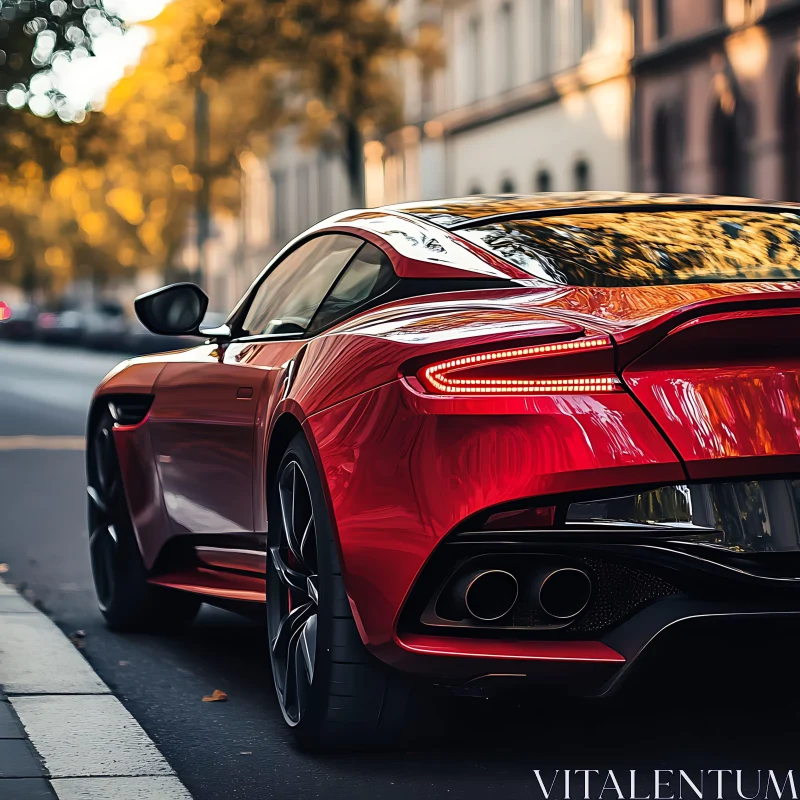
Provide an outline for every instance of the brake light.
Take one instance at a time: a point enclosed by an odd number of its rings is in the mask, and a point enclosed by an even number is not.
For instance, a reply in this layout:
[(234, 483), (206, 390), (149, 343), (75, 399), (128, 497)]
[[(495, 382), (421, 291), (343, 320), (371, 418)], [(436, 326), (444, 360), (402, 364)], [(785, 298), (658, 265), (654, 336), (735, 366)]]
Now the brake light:
[[(588, 394), (622, 391), (622, 384), (616, 376), (607, 374), (583, 374), (567, 377), (538, 376), (518, 375), (498, 375), (495, 368), (491, 374), (479, 374), (489, 368), (505, 365), (512, 366), (525, 366), (527, 362), (539, 362), (536, 366), (539, 372), (544, 365), (553, 365), (553, 356), (604, 349), (610, 350), (612, 341), (607, 337), (592, 337), (575, 341), (510, 349), (455, 358), (435, 363), (420, 370), (417, 376), (425, 388), (432, 393), (441, 394)], [(569, 367), (560, 362), (560, 372), (570, 372)]]

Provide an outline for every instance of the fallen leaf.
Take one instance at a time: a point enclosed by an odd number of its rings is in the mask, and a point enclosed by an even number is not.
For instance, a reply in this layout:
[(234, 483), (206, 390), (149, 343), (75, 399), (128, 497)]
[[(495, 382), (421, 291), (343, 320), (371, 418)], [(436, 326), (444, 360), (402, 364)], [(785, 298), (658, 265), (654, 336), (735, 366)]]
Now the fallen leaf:
[(84, 630), (77, 630), (75, 631), (70, 635), (78, 639), (82, 639), (86, 637), (86, 634)]
[(7, 563), (0, 563), (0, 573), (5, 573), (9, 571), (9, 567)]
[(224, 692), (216, 688), (210, 696), (204, 696), (202, 699), (203, 702), (220, 702), (227, 701), (228, 695)]
[(119, 666), (123, 666), (124, 667), (130, 666), (130, 662), (129, 661), (121, 660), (117, 663), (119, 663)]
[(68, 638), (77, 649), (84, 649), (85, 643), (82, 639), (78, 638), (72, 635)]

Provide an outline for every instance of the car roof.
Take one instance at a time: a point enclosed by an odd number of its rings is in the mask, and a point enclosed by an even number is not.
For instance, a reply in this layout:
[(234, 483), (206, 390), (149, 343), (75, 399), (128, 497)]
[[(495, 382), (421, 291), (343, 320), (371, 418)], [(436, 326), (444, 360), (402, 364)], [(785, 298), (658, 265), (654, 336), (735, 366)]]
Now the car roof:
[(404, 213), (451, 230), (472, 225), (484, 220), (499, 220), (532, 215), (545, 216), (575, 212), (670, 210), (683, 210), (687, 208), (715, 208), (723, 210), (748, 209), (800, 212), (800, 203), (772, 202), (750, 198), (707, 195), (678, 195), (613, 192), (576, 192), (564, 193), (481, 195), (387, 206), (386, 210)]

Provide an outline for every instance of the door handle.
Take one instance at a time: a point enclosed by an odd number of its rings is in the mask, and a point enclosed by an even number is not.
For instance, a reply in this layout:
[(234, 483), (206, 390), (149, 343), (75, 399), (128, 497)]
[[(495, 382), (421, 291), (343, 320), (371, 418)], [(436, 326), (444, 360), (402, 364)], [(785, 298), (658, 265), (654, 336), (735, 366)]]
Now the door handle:
[(253, 397), (253, 387), (239, 387), (237, 390), (237, 399), (247, 400)]

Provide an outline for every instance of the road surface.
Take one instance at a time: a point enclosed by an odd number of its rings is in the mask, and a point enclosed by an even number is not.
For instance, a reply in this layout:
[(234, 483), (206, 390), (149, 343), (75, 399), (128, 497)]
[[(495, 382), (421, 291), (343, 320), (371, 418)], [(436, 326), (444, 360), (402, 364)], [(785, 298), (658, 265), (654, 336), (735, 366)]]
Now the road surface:
[[(87, 553), (83, 452), (79, 448), (89, 399), (96, 384), (118, 360), (118, 356), (0, 341), (0, 561), (8, 565), (6, 579), (24, 587), (66, 632), (85, 631), (83, 654), (151, 736), (197, 800), (245, 798), (383, 798), (417, 800), (432, 798), (542, 798), (533, 771), (537, 769), (605, 769), (800, 767), (796, 681), (770, 696), (774, 683), (769, 663), (745, 669), (738, 661), (723, 665), (734, 686), (723, 694), (710, 692), (721, 673), (703, 671), (686, 651), (679, 660), (682, 678), (667, 670), (648, 693), (634, 692), (623, 702), (597, 704), (549, 698), (517, 704), (465, 699), (448, 709), (444, 732), (434, 741), (422, 739), (413, 752), (312, 756), (296, 750), (284, 725), (273, 693), (263, 626), (205, 606), (197, 623), (181, 636), (120, 635), (106, 631), (95, 605)], [(228, 693), (228, 703), (202, 703), (201, 698), (218, 688)]]

